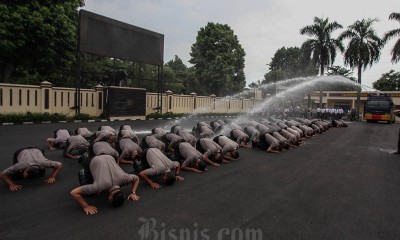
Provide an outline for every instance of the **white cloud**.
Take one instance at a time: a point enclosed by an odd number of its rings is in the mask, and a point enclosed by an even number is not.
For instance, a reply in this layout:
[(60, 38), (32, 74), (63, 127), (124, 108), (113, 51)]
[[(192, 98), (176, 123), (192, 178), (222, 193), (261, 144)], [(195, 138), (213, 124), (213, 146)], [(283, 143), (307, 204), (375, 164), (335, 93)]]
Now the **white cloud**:
[[(397, 21), (388, 20), (389, 13), (400, 12), (400, 4), (399, 0), (367, 1), (355, 0), (351, 1), (345, 0), (328, 1), (324, 0), (305, 0), (301, 1), (285, 0), (250, 0), (246, 1), (236, 0), (139, 0), (132, 1), (122, 0), (87, 0), (84, 9), (137, 26), (160, 33), (165, 35), (164, 50), (164, 61), (166, 62), (178, 55), (188, 66), (190, 57), (190, 47), (196, 41), (197, 32), (209, 22), (216, 22), (229, 25), (233, 29), (246, 53), (246, 63), (245, 71), (248, 84), (263, 78), (268, 69), (267, 65), (276, 51), (283, 46), (288, 47), (300, 46), (308, 37), (300, 34), (298, 30), (307, 25), (312, 25), (314, 17), (327, 17), (332, 21), (337, 21), (345, 27), (364, 18), (377, 18), (381, 20), (373, 26), (378, 35), (382, 36), (386, 31), (400, 27)], [(381, 60), (363, 73), (363, 84), (369, 86), (383, 74), (392, 69), (400, 71), (399, 64), (393, 65), (390, 61), (390, 50), (394, 44), (392, 40), (382, 51)], [(334, 65), (343, 65), (342, 56), (339, 53)]]

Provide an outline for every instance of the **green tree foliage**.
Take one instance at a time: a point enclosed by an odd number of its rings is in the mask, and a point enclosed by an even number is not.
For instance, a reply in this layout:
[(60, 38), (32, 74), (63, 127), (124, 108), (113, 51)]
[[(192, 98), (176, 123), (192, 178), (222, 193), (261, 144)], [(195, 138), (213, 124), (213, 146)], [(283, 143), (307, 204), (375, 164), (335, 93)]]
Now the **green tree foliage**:
[(333, 66), (328, 68), (328, 72), (327, 75), (329, 76), (338, 75), (343, 76), (351, 80), (356, 82), (357, 80), (356, 78), (352, 76), (353, 74), (354, 73), (350, 70), (340, 66)]
[(196, 78), (198, 78), (204, 94), (215, 94), (220, 96), (233, 94), (241, 91), (245, 85), (244, 62), (245, 51), (241, 46), (237, 37), (229, 26), (217, 23), (211, 23), (211, 22), (199, 30), (196, 41), (191, 48), (191, 58), (189, 62), (193, 64), (195, 68)]
[[(187, 93), (186, 89), (186, 85), (188, 74), (188, 69), (187, 67), (180, 58), (176, 55), (175, 55), (174, 59), (167, 62), (164, 67), (164, 77), (163, 81), (166, 83), (166, 87), (174, 93)], [(166, 75), (166, 70), (169, 69), (172, 71), (173, 77), (168, 78)]]
[(373, 83), (373, 88), (382, 91), (399, 91), (400, 89), (400, 72), (396, 72), (393, 70), (392, 70), (387, 73), (382, 74), (381, 78), (374, 82)]
[[(396, 29), (394, 29), (389, 31), (384, 34), (384, 36), (382, 40), (385, 44), (386, 43), (391, 39), (397, 37), (397, 39), (394, 46), (391, 51), (392, 59), (390, 60), (394, 63), (398, 63), (396, 62), (400, 61), (400, 28)], [(400, 13), (396, 13), (394, 12), (390, 14), (389, 19), (392, 20), (396, 20), (400, 22)]]
[(71, 67), (75, 60), (76, 41), (78, 13), (77, 8), (84, 5), (84, 1), (80, 0), (54, 1), (46, 0), (40, 1), (36, 0), (26, 1), (9, 0), (0, 2), (0, 82), (12, 82), (35, 83), (44, 79), (51, 81), (59, 78), (63, 74), (69, 74)]
[(304, 52), (308, 52), (314, 61), (314, 62), (319, 64), (320, 68), (320, 74), (324, 75), (325, 71), (325, 67), (330, 66), (334, 63), (336, 56), (336, 49), (343, 50), (343, 46), (340, 40), (336, 39), (331, 36), (334, 31), (343, 27), (335, 21), (329, 22), (329, 18), (323, 19), (316, 17), (314, 19), (314, 24), (303, 27), (300, 31), (300, 34), (309, 36), (314, 37), (305, 41), (302, 46)]
[(302, 50), (297, 47), (292, 47), (288, 48), (282, 47), (275, 52), (274, 56), (269, 64), (269, 72), (264, 75), (264, 79), (262, 83), (266, 84), (282, 80), (287, 79), (298, 77), (303, 77), (317, 75), (318, 73), (318, 69), (314, 63), (307, 56)]

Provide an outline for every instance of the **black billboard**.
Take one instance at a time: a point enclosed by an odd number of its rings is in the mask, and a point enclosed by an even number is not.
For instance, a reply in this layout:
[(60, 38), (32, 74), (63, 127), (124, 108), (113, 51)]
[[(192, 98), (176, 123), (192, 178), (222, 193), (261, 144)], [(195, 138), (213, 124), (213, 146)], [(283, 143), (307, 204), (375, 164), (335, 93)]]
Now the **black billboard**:
[(80, 10), (79, 15), (79, 51), (106, 57), (110, 57), (156, 65), (163, 65), (164, 35), (141, 28), (93, 13), (84, 10)]

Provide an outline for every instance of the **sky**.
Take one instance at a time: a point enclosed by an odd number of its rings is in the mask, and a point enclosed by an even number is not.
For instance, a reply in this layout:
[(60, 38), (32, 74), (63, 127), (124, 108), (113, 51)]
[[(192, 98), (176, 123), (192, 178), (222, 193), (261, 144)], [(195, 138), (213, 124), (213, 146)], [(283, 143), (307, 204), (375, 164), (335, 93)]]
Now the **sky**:
[[(173, 60), (176, 54), (189, 68), (191, 46), (195, 43), (198, 31), (210, 22), (229, 25), (237, 36), (242, 47), (246, 51), (245, 62), (246, 87), (251, 83), (264, 78), (264, 74), (269, 71), (267, 65), (271, 60), (277, 50), (283, 47), (299, 47), (310, 37), (299, 33), (300, 29), (308, 25), (312, 25), (314, 17), (327, 18), (331, 21), (335, 21), (342, 25), (343, 29), (335, 31), (332, 37), (336, 37), (350, 25), (359, 20), (371, 18), (376, 18), (380, 22), (375, 22), (373, 26), (378, 36), (382, 37), (384, 33), (390, 30), (400, 28), (399, 21), (389, 20), (389, 15), (394, 12), (400, 13), (400, 0), (338, 0), (334, 1), (318, 0), (167, 0), (86, 0), (83, 9), (136, 26), (150, 30), (164, 35), (164, 63)], [(400, 62), (392, 65), (390, 52), (396, 42), (393, 38), (382, 50), (379, 62), (368, 68), (362, 73), (362, 84), (367, 87), (371, 87), (372, 83), (391, 70), (400, 71)], [(334, 65), (343, 66), (343, 56), (339, 51)], [(353, 76), (356, 77), (357, 72), (355, 68)]]

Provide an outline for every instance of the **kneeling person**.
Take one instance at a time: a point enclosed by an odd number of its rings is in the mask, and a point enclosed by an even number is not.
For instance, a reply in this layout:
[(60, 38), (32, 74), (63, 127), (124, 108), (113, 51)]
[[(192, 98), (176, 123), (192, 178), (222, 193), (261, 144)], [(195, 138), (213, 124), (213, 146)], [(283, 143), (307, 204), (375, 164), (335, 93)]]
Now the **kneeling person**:
[(59, 162), (48, 160), (40, 149), (34, 148), (25, 148), (19, 150), (14, 153), (14, 165), (6, 169), (0, 174), (0, 178), (8, 185), (11, 191), (16, 191), (21, 189), (23, 185), (16, 184), (10, 179), (16, 179), (16, 180), (43, 176), (45, 173), (45, 169), (50, 168), (54, 168), (52, 175), (43, 182), (48, 183), (52, 183), (57, 182), (55, 178), (63, 165)]
[[(140, 198), (135, 194), (139, 183), (139, 178), (135, 175), (124, 172), (115, 161), (113, 157), (108, 155), (99, 155), (101, 156), (96, 156), (90, 161), (89, 168), (93, 178), (93, 183), (80, 186), (72, 190), (70, 193), (73, 198), (81, 207), (86, 214), (97, 214), (97, 208), (88, 204), (83, 196), (88, 195), (98, 194), (105, 191), (108, 192), (108, 200), (111, 205), (116, 208), (122, 206), (126, 198), (134, 201), (138, 200)], [(120, 187), (126, 185), (132, 183), (131, 192), (127, 198), (121, 190)]]
[(149, 148), (143, 151), (142, 157), (142, 161), (147, 162), (149, 168), (144, 170), (139, 173), (139, 176), (143, 178), (151, 187), (157, 189), (161, 187), (158, 183), (156, 183), (149, 178), (155, 176), (162, 176), (163, 182), (167, 185), (172, 185), (176, 181), (181, 181), (185, 179), (179, 175), (180, 171), (180, 166), (178, 162), (172, 161), (166, 156), (163, 153), (159, 148)]

